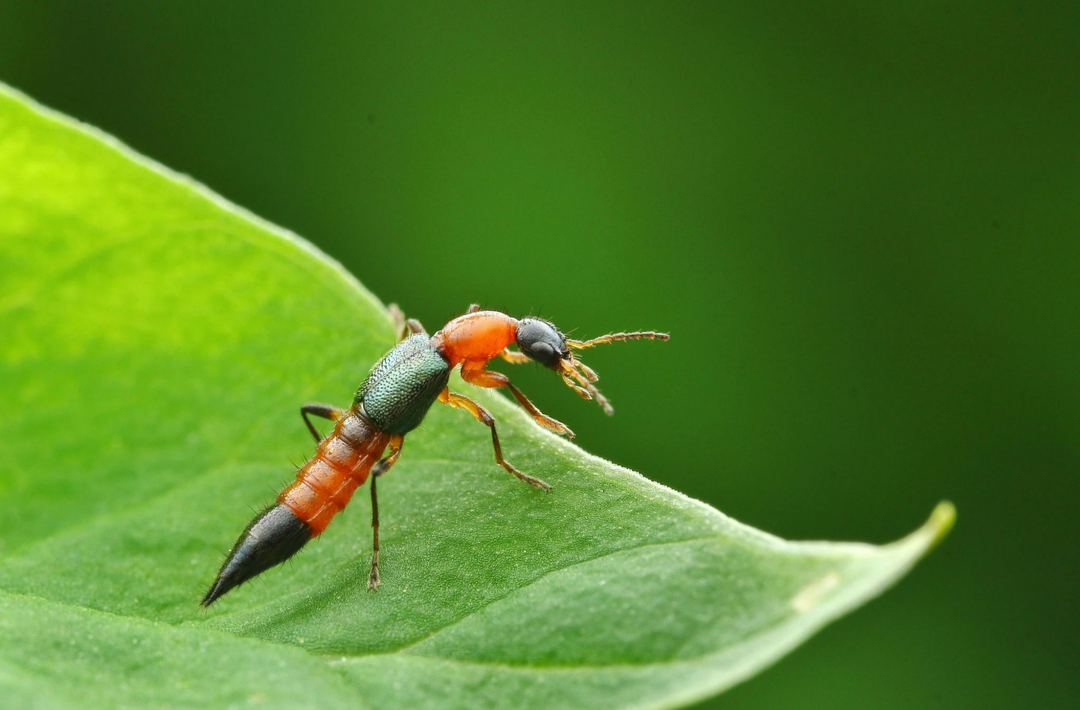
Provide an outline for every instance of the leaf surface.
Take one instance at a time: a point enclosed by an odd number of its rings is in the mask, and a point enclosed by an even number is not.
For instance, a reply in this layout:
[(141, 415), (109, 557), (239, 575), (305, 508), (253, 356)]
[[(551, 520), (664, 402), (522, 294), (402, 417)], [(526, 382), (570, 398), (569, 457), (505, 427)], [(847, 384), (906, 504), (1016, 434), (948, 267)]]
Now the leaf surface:
[(91, 130), (0, 89), (0, 499), (0, 692), (18, 707), (257, 707), (502, 708), (652, 708), (677, 706), (722, 690), (770, 664), (829, 621), (880, 593), (913, 565), (952, 524), (952, 508), (943, 504), (922, 528), (891, 546), (786, 542), (733, 521), (717, 511), (543, 432), (507, 399), (452, 381), (495, 413), (508, 460), (554, 485), (548, 496), (518, 482), (493, 464), (488, 431), (462, 412), (437, 406), (406, 442), (402, 460), (381, 485), (383, 587), (374, 595), (365, 588), (370, 540), (368, 496), (361, 495), (295, 560), (230, 593), (206, 612), (197, 605), (227, 549), (258, 507), (267, 503), (313, 450), (297, 409), (306, 400), (346, 404), (369, 368), (394, 342), (387, 311), (356, 280), (305, 241), (261, 221)]

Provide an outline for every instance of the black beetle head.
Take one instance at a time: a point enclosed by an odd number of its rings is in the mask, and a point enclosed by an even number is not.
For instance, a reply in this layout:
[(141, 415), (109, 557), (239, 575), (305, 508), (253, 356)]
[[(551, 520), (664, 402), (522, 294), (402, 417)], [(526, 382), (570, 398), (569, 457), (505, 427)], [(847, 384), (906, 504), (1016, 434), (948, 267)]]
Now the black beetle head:
[[(595, 383), (599, 379), (597, 373), (582, 362), (572, 352), (611, 342), (642, 339), (667, 341), (669, 337), (666, 333), (651, 331), (641, 331), (613, 333), (584, 341), (568, 339), (549, 322), (532, 318), (518, 320), (516, 342), (520, 351), (529, 358), (560, 374), (565, 384), (586, 399), (595, 399), (608, 415), (614, 413), (610, 403), (596, 388)], [(517, 358), (506, 357), (514, 362)]]
[(516, 343), (521, 352), (531, 359), (552, 370), (561, 371), (563, 361), (569, 360), (571, 356), (566, 337), (550, 323), (539, 319), (527, 318), (519, 321), (517, 327)]

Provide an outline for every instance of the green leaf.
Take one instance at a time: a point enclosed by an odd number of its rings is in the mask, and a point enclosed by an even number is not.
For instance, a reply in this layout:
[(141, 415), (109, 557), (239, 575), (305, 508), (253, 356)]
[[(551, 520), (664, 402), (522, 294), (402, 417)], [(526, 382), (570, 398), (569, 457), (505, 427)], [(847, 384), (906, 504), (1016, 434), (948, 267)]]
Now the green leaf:
[(18, 707), (223, 707), (229, 705), (401, 708), (644, 708), (677, 706), (719, 691), (766, 667), (829, 621), (876, 595), (907, 571), (950, 527), (954, 511), (944, 503), (921, 529), (892, 545), (788, 543), (740, 524), (712, 509), (543, 432), (505, 398), (453, 381), (494, 411), (509, 460), (554, 485), (549, 495), (528, 487), (494, 466), (487, 430), (462, 412), (438, 406), (408, 439), (401, 462), (382, 483), (383, 585), (376, 595), (365, 589), (370, 541), (368, 501), (362, 494), (304, 554), (226, 596), (207, 612), (197, 606), (224, 553), (258, 507), (268, 503), (313, 449), (297, 411), (306, 400), (346, 403), (372, 363), (393, 344), (386, 310), (339, 266), (301, 239), (270, 226), (97, 133), (2, 89), (0, 96), (0, 658), (0, 695)]

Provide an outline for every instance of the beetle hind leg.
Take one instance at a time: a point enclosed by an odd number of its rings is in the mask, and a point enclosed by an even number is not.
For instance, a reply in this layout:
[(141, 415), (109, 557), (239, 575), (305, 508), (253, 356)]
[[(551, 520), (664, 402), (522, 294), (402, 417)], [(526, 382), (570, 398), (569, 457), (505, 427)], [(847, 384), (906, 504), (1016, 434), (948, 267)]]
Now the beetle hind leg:
[(302, 405), (301, 409), (301, 413), (307, 427), (314, 439), (316, 443), (320, 443), (323, 437), (319, 433), (308, 417), (309, 414), (321, 417), (335, 422), (345, 415), (346, 411), (332, 405), (312, 402)]
[(372, 509), (373, 551), (368, 584), (368, 590), (375, 591), (381, 583), (379, 572), (379, 519), (377, 495), (377, 479), (390, 470), (399, 458), (405, 437), (396, 434), (389, 442), (390, 454), (381, 460), (372, 468), (370, 476), (370, 489)]

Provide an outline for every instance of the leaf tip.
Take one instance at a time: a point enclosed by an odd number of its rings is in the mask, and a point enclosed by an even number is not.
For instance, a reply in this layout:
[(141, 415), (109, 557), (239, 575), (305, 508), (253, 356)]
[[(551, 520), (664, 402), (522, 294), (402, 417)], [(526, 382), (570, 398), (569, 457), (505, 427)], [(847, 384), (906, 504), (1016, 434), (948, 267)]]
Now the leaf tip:
[(927, 550), (931, 549), (939, 544), (948, 534), (954, 526), (956, 518), (956, 509), (953, 503), (949, 501), (940, 501), (922, 528), (930, 538)]

